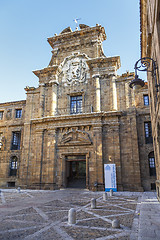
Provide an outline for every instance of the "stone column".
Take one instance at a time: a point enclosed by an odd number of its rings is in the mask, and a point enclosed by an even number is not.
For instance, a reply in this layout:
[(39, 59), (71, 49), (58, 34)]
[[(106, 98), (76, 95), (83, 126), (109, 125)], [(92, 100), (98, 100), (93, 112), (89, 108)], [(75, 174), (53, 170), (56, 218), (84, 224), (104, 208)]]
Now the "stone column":
[(26, 187), (28, 183), (29, 179), (29, 173), (28, 169), (30, 164), (30, 152), (32, 144), (31, 131), (31, 124), (29, 123), (24, 123), (23, 136), (23, 145), (21, 159), (20, 166), (19, 177), (21, 186), (22, 186)]
[(120, 142), (120, 127), (118, 122), (117, 120), (119, 119), (114, 119), (115, 123), (109, 123), (108, 126), (107, 137), (108, 147), (107, 152), (108, 150), (108, 163), (112, 164), (116, 164), (116, 170), (117, 186), (119, 191), (123, 191), (122, 180), (122, 171), (121, 156), (121, 152), (120, 147), (121, 149)]
[(57, 154), (56, 145), (57, 141), (56, 136), (57, 138), (56, 129), (49, 129), (48, 132), (48, 139), (46, 152), (47, 162), (46, 166), (47, 170), (48, 179), (48, 183), (50, 183), (50, 189), (54, 189), (55, 186), (57, 182)]
[(86, 156), (86, 189), (89, 189), (89, 152)]
[(56, 80), (54, 81), (49, 82), (52, 84), (52, 91), (51, 106), (51, 115), (53, 116), (57, 114), (57, 106), (58, 108), (57, 103), (57, 96), (58, 92), (57, 94), (58, 88), (58, 83)]
[(100, 78), (99, 74), (94, 75), (92, 76), (95, 80), (96, 94), (96, 99), (95, 110), (96, 112), (100, 112), (101, 110), (101, 95), (100, 82)]
[(112, 92), (113, 96), (112, 94), (113, 98), (113, 110), (117, 110), (117, 89), (116, 82), (116, 78), (113, 74), (112, 79)]
[(45, 98), (45, 84), (41, 84), (39, 85), (40, 89), (40, 106), (39, 111), (40, 117), (43, 117), (44, 116), (44, 112)]
[(132, 88), (130, 88), (128, 83), (129, 82), (125, 83), (125, 88), (126, 102), (126, 108), (128, 108), (132, 107), (132, 100), (131, 95), (131, 91), (134, 92), (134, 91), (130, 89)]
[(67, 187), (66, 186), (66, 162), (65, 155), (61, 154), (60, 155), (57, 160), (57, 171), (58, 169), (57, 174), (58, 174), (57, 177), (57, 183), (59, 188)]
[[(137, 116), (136, 109), (135, 109), (127, 115), (128, 127), (127, 126), (128, 135), (127, 144), (130, 150), (131, 157), (130, 158), (130, 182), (131, 180), (130, 184), (133, 185), (133, 191), (143, 191), (143, 189), (141, 185), (141, 180), (140, 167), (139, 150), (138, 139), (137, 128), (138, 130), (137, 123)], [(130, 142), (130, 147), (129, 145)]]
[(92, 177), (90, 173), (91, 183), (93, 186), (96, 181), (98, 184), (96, 191), (97, 190), (103, 190), (103, 179), (104, 171), (102, 151), (102, 125), (100, 123), (95, 126), (94, 126), (93, 130), (94, 138), (93, 136), (94, 153), (94, 158), (92, 160), (90, 165), (91, 165), (94, 170), (92, 173)]
[(33, 181), (37, 183), (39, 183), (39, 187), (41, 190), (41, 186), (43, 182), (43, 169), (44, 165), (43, 167), (44, 155), (44, 139), (45, 131), (44, 129), (42, 130), (37, 131), (36, 136), (37, 134), (36, 143), (36, 153), (37, 151), (36, 158), (36, 164), (34, 168), (34, 172), (33, 175), (35, 176)]
[[(39, 129), (39, 130), (32, 132), (33, 133), (31, 143), (26, 161), (27, 165), (26, 174), (26, 184), (27, 186), (31, 186), (35, 183), (37, 184), (37, 188), (41, 186), (42, 178), (43, 152), (43, 147), (44, 131), (43, 129)], [(24, 172), (23, 174), (25, 174)]]

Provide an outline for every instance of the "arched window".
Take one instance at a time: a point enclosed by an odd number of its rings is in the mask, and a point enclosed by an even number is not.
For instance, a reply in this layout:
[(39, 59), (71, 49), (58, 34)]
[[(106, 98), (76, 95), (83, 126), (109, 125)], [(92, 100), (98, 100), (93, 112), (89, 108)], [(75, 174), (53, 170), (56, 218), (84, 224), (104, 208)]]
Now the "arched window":
[(150, 176), (156, 176), (156, 170), (155, 163), (154, 152), (150, 152), (148, 156), (149, 164)]
[(18, 157), (15, 156), (11, 157), (10, 166), (10, 176), (16, 176), (17, 174), (17, 158)]

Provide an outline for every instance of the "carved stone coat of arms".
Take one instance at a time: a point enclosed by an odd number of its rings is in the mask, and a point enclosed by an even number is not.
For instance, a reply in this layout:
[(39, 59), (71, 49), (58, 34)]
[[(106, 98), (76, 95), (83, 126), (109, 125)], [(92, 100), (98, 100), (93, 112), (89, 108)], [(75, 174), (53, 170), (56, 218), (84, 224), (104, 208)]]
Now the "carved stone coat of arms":
[(68, 85), (75, 84), (79, 83), (84, 82), (86, 81), (86, 77), (87, 67), (88, 69), (85, 59), (81, 56), (72, 57), (74, 56), (71, 57), (67, 59), (66, 60), (62, 69), (63, 69), (63, 75), (64, 73), (63, 82), (66, 82)]

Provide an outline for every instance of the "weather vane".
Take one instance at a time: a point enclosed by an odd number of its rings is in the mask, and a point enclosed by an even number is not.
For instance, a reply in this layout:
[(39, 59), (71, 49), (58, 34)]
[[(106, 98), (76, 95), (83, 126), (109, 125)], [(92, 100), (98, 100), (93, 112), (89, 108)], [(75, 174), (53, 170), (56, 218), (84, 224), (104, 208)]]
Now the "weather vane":
[(77, 18), (73, 20), (76, 24), (76, 30), (78, 30), (78, 21), (82, 19), (81, 18)]

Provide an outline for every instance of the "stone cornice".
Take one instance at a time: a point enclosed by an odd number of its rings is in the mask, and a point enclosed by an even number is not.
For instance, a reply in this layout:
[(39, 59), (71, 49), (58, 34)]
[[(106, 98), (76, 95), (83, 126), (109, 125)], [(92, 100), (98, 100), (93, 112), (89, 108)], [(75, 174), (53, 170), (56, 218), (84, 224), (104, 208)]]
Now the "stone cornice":
[(50, 74), (53, 73), (51, 74), (56, 74), (58, 70), (58, 66), (56, 65), (48, 67), (47, 67), (43, 69), (39, 70), (36, 70), (32, 72), (38, 77)]
[(19, 127), (20, 128), (22, 129), (24, 125), (23, 119), (22, 121), (21, 119), (22, 123), (11, 123), (11, 124), (7, 122), (12, 121), (14, 120), (8, 120), (10, 121), (6, 120), (4, 122), (0, 123), (0, 128), (7, 128), (5, 127), (10, 128), (14, 127), (15, 128), (16, 126), (17, 129), (15, 129), (16, 132)]
[(24, 104), (22, 105), (26, 104), (26, 100), (19, 100), (21, 101), (16, 101), (10, 102), (0, 103), (0, 107), (7, 106), (11, 106), (15, 105)]
[(119, 69), (121, 65), (120, 60), (120, 56), (116, 56), (114, 57), (107, 57), (109, 58), (105, 57), (107, 58), (104, 57), (91, 59), (86, 61), (90, 68), (94, 68), (96, 65), (100, 65), (101, 64), (110, 66), (111, 65), (117, 68), (118, 69)]
[(73, 39), (75, 37), (82, 37), (80, 36), (84, 37), (84, 35), (87, 35), (91, 33), (91, 34), (98, 32), (98, 35), (101, 34), (101, 39), (102, 41), (106, 40), (106, 36), (105, 32), (104, 27), (101, 26), (101, 25), (97, 25), (94, 27), (88, 27), (81, 30), (76, 31), (72, 32), (66, 32), (62, 34), (56, 35), (53, 37), (51, 37), (47, 39), (52, 48), (56, 47), (55, 46), (55, 45), (60, 44), (63, 42), (67, 41), (67, 43), (69, 39)]
[(94, 112), (94, 113), (71, 115), (66, 115), (50, 116), (41, 118), (31, 119), (32, 124), (43, 123), (52, 121), (56, 122), (57, 121), (65, 121), (63, 120), (69, 121), (73, 120), (74, 121), (76, 119), (85, 119), (89, 118), (96, 119), (100, 118), (100, 119), (104, 117), (118, 117), (122, 116), (123, 112), (121, 111), (110, 111), (108, 112), (102, 112), (98, 113)]

